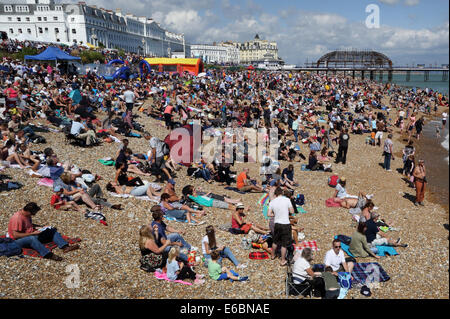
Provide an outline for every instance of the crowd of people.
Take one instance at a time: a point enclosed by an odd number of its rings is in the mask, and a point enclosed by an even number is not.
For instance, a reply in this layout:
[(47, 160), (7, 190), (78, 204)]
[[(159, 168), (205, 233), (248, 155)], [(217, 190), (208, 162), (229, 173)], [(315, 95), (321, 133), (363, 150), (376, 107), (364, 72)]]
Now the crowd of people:
[[(424, 161), (420, 159), (416, 163), (413, 139), (419, 139), (425, 120), (420, 114), (430, 113), (434, 105), (449, 106), (447, 97), (428, 89), (408, 90), (394, 86), (340, 76), (327, 77), (321, 74), (302, 73), (211, 70), (204, 76), (150, 72), (142, 79), (106, 81), (93, 74), (73, 76), (63, 72), (57, 66), (39, 62), (30, 64), (5, 58), (0, 64), (0, 84), (4, 102), (0, 107), (2, 145), (0, 166), (4, 169), (13, 166), (30, 171), (30, 176), (52, 179), (54, 194), (50, 200), (53, 208), (75, 210), (88, 215), (101, 214), (104, 208), (121, 209), (120, 205), (109, 203), (110, 195), (146, 197), (155, 203), (151, 210), (153, 220), (140, 229), (141, 268), (147, 271), (165, 272), (170, 280), (191, 280), (196, 284), (204, 284), (204, 278), (192, 269), (200, 263), (190, 260), (189, 253), (198, 250), (184, 239), (184, 231), (165, 224), (165, 218), (185, 221), (194, 226), (204, 225), (212, 209), (219, 208), (230, 212), (231, 231), (239, 235), (258, 234), (262, 248), (284, 268), (290, 261), (293, 245), (298, 244), (298, 235), (306, 225), (298, 225), (295, 198), (305, 186), (295, 176), (295, 164), (304, 162), (308, 171), (332, 171), (335, 165), (345, 165), (357, 159), (346, 157), (353, 135), (366, 135), (369, 144), (383, 148), (384, 170), (391, 171), (390, 161), (394, 159), (393, 134), (398, 131), (408, 134), (408, 144), (403, 152), (403, 173), (417, 193), (414, 204), (423, 206), (426, 181)], [(200, 124), (204, 134), (217, 134), (236, 143), (236, 137), (225, 136), (224, 128), (277, 128), (276, 159), (266, 155), (260, 166), (260, 176), (250, 176), (249, 167), (235, 172), (236, 154), (223, 150), (210, 161), (204, 158), (183, 168), (171, 155), (167, 144), (149, 131), (144, 131), (136, 119), (136, 112), (162, 121), (167, 132), (195, 121)], [(346, 193), (346, 179), (341, 176), (333, 197), (335, 203), (351, 212), (358, 222), (349, 248), (355, 258), (375, 257), (379, 245), (408, 247), (399, 239), (391, 239), (378, 229), (384, 226), (393, 226), (380, 219), (371, 196), (361, 192), (357, 197)], [(97, 183), (98, 177), (91, 167), (76, 168), (68, 159), (60, 160), (51, 148), (52, 141), (39, 139), (39, 133), (49, 131), (74, 137), (84, 142), (83, 147), (91, 147), (112, 140), (121, 142), (116, 154), (104, 154), (115, 162), (105, 192)], [(42, 242), (54, 241), (65, 253), (80, 247), (67, 245), (57, 231), (34, 227), (30, 220), (40, 209), (36, 202), (31, 202), (11, 217), (7, 234), (23, 247), (33, 247), (42, 257), (57, 260), (62, 258), (42, 248)], [(293, 271), (297, 274), (296, 284), (323, 276), (327, 285), (327, 297), (336, 299), (336, 284), (331, 280), (340, 271), (351, 272), (355, 260), (346, 259), (337, 240), (323, 261), (327, 269), (323, 274), (311, 270), (312, 251), (304, 249), (294, 257)], [(216, 239), (215, 225), (206, 225), (206, 234), (201, 243), (209, 278), (216, 280), (247, 281), (250, 277), (241, 275), (223, 264), (223, 258), (229, 259), (237, 270), (245, 269), (246, 264), (236, 259), (231, 247), (220, 245)], [(182, 185), (182, 191), (176, 189), (178, 175), (185, 168), (186, 174), (223, 187), (236, 186), (240, 199), (203, 191), (191, 185)], [(249, 219), (245, 212), (256, 203), (246, 201), (249, 192), (269, 194), (268, 223)], [(135, 153), (129, 148), (128, 139), (138, 136), (149, 141), (148, 153)], [(244, 158), (248, 160), (251, 141), (243, 138)], [(139, 60), (133, 55), (122, 57), (132, 63)], [(46, 126), (36, 126), (35, 121), (47, 120)], [(192, 227), (190, 231), (201, 232), (202, 227)], [(142, 180), (154, 176), (154, 183)], [(388, 105), (382, 97), (391, 98)]]

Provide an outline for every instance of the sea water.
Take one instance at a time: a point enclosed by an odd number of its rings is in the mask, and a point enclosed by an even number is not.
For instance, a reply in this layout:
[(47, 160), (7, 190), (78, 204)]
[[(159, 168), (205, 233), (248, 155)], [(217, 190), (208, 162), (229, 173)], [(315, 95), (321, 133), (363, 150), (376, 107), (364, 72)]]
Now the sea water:
[[(445, 139), (441, 144), (448, 152), (449, 150), (449, 134), (447, 134)], [(446, 159), (447, 163), (449, 163), (449, 159), (448, 155)]]

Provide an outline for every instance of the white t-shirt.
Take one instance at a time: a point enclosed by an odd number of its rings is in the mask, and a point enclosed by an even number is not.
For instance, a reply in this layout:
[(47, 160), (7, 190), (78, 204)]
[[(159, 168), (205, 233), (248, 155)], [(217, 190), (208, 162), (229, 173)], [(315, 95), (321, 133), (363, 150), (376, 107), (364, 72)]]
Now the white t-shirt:
[(294, 284), (299, 284), (305, 280), (311, 278), (306, 271), (307, 269), (311, 267), (308, 261), (302, 257), (299, 257), (295, 262), (293, 268), (293, 277), (300, 279), (298, 280), (294, 279)]
[(123, 95), (124, 97), (125, 103), (134, 103), (135, 96), (134, 92), (133, 92), (129, 90), (125, 91)]
[(293, 207), (291, 203), (290, 199), (284, 196), (278, 196), (278, 197), (271, 201), (269, 205), (269, 209), (271, 209), (275, 216), (274, 219), (274, 223), (277, 224), (290, 224), (289, 217), (289, 209)]
[(325, 256), (324, 261), (325, 266), (331, 266), (333, 270), (333, 271), (337, 271), (339, 268), (341, 264), (345, 262), (345, 257), (343, 252), (340, 248), (338, 255), (337, 256), (333, 249), (332, 249), (328, 251)]
[(447, 119), (448, 114), (445, 112), (443, 112), (442, 115), (442, 119), (445, 120)]
[(155, 154), (156, 158), (159, 158), (164, 156), (164, 154), (162, 150), (163, 144), (163, 142), (159, 139), (156, 137), (152, 137), (149, 142), (150, 146), (151, 150), (152, 149), (156, 148), (156, 152)]
[(209, 244), (209, 239), (207, 235), (205, 235), (202, 240), (202, 251), (203, 255), (207, 254), (206, 249), (205, 243), (206, 244), (210, 245)]
[(346, 191), (344, 187), (338, 183), (335, 188), (338, 192), (337, 194), (337, 198), (344, 198), (348, 197)]

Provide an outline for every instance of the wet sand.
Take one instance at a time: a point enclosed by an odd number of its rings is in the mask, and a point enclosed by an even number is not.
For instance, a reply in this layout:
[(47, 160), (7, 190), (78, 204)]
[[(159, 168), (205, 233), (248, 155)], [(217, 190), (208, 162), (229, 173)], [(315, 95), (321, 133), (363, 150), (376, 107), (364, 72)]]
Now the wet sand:
[(441, 129), (440, 138), (436, 137), (435, 129), (437, 124), (441, 128), (441, 118), (437, 118), (433, 117), (433, 119), (428, 119), (424, 128), (422, 137), (419, 141), (415, 141), (417, 152), (417, 159), (421, 158), (425, 160), (425, 165), (427, 170), (428, 190), (429, 200), (441, 205), (446, 209), (447, 215), (449, 211), (449, 165), (446, 159), (449, 155), (449, 152), (441, 145), (448, 133), (448, 122), (444, 130)]

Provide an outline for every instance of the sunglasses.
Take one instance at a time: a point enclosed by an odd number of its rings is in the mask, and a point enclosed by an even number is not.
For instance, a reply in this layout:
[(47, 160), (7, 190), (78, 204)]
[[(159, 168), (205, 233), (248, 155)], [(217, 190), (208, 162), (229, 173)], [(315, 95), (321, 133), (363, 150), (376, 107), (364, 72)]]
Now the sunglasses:
[(341, 248), (341, 246), (334, 246), (334, 248)]

